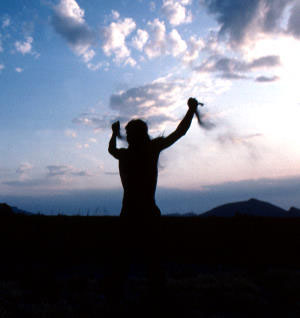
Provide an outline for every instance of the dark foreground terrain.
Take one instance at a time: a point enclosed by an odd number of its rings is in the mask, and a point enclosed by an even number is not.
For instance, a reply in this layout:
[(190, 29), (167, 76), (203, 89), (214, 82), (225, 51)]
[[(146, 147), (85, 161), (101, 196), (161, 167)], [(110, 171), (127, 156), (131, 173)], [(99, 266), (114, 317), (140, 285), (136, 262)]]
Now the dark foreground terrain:
[(132, 265), (124, 291), (124, 297), (120, 302), (108, 303), (104, 295), (104, 280), (109, 269), (115, 258), (120, 238), (118, 234), (119, 217), (80, 217), (29, 215), (14, 215), (0, 218), (0, 241), (1, 247), (0, 280), (0, 317), (105, 317), (129, 315), (143, 317), (153, 317), (159, 314), (180, 317), (300, 317), (300, 219), (277, 219), (241, 216), (230, 218), (162, 217), (162, 245), (164, 253), (163, 265), (167, 276), (166, 289), (160, 302), (148, 296), (147, 277), (144, 264), (137, 258)]

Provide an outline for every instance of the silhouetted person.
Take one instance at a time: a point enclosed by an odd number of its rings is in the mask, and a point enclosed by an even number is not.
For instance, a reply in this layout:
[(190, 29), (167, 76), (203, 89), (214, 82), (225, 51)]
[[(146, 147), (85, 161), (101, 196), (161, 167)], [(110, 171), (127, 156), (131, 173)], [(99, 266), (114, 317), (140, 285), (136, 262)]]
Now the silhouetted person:
[[(116, 148), (116, 140), (120, 135), (120, 126), (119, 122), (115, 122), (112, 126), (112, 136), (110, 140), (108, 149), (109, 153), (119, 161), (119, 171), (124, 192), (120, 217), (121, 221), (120, 242), (121, 246), (120, 263), (115, 265), (120, 269), (114, 273), (115, 284), (119, 284), (120, 289), (125, 276), (128, 271), (129, 262), (129, 258), (136, 256), (143, 257), (149, 267), (149, 273), (150, 291), (156, 294), (163, 284), (164, 278), (160, 262), (161, 256), (160, 227), (160, 217), (161, 213), (155, 202), (155, 193), (157, 184), (159, 155), (161, 151), (169, 147), (187, 133), (194, 115), (197, 109), (198, 101), (192, 97), (188, 101), (188, 110), (185, 116), (178, 126), (175, 131), (166, 137), (160, 137), (153, 139), (149, 138), (147, 124), (143, 121), (139, 119), (132, 120), (125, 126), (128, 145), (128, 148)], [(116, 292), (118, 286), (112, 286)]]

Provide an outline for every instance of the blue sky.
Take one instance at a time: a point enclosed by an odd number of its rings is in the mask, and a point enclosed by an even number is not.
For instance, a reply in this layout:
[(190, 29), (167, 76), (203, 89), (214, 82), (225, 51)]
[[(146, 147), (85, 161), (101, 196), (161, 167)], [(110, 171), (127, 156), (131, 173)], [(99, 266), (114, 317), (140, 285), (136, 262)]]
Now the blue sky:
[[(218, 204), (254, 196), (287, 207), (291, 205), (300, 206), (300, 199), (297, 181), (300, 176), (300, 128), (299, 124), (300, 106), (299, 75), (300, 61), (300, 2), (295, 0), (209, 0), (115, 1), (35, 0), (13, 0), (0, 2), (0, 201), (35, 211), (74, 212), (74, 197), (80, 197), (84, 203), (79, 209), (103, 209), (109, 213), (118, 213), (121, 189), (117, 163), (107, 152), (111, 123), (119, 118), (123, 127), (130, 118), (140, 117), (148, 121), (152, 137), (170, 133), (185, 113), (187, 99), (192, 95), (205, 103), (202, 113), (216, 126), (210, 130), (200, 129), (195, 120), (185, 138), (161, 154), (158, 193), (159, 202), (165, 212), (171, 212), (180, 206), (182, 210), (201, 212)], [(279, 196), (277, 189), (272, 196), (273, 186), (285, 193), (288, 187), (290, 195)], [(195, 199), (186, 199), (188, 192)], [(246, 190), (245, 184), (249, 184), (249, 194)], [(267, 190), (262, 191), (262, 183)]]

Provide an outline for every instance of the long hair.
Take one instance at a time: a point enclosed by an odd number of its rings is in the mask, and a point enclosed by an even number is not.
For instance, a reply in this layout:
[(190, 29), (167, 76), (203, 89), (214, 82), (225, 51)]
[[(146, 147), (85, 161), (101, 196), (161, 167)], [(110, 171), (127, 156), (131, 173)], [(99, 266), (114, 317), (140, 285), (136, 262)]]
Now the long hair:
[(142, 147), (146, 145), (150, 141), (150, 137), (148, 134), (148, 128), (147, 123), (140, 119), (136, 119), (129, 121), (125, 128), (127, 136), (127, 141), (130, 147)]

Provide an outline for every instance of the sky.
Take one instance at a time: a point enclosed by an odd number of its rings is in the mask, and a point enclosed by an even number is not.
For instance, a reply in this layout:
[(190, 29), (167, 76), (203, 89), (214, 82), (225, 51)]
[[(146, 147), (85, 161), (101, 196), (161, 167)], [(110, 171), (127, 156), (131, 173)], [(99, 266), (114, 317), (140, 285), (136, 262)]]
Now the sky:
[[(125, 124), (132, 118), (142, 118), (148, 123), (151, 137), (166, 136), (174, 130), (187, 110), (186, 100), (192, 96), (205, 104), (200, 110), (204, 120), (212, 124), (210, 129), (199, 127), (195, 119), (187, 135), (160, 155), (157, 201), (163, 213), (203, 212), (220, 204), (254, 197), (287, 208), (300, 205), (300, 89), (300, 2), (296, 0), (164, 0), (160, 1), (130, 0), (101, 1), (97, 0), (12, 0), (0, 2), (0, 200), (22, 209), (44, 213), (73, 213), (118, 214), (121, 206), (122, 191), (118, 170), (118, 162), (108, 154), (107, 149), (113, 121), (120, 120), (123, 133)], [(126, 142), (119, 142), (119, 147), (126, 147)]]

